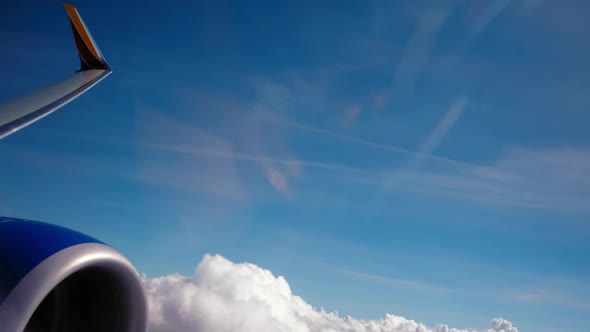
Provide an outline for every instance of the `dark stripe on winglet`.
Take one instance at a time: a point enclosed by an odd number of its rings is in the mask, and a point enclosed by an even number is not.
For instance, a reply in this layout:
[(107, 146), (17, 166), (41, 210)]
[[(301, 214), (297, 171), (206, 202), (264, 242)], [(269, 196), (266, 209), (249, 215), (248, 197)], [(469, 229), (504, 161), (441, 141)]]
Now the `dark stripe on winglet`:
[(101, 69), (105, 70), (109, 68), (99, 59), (97, 59), (91, 51), (83, 40), (71, 19), (70, 18), (70, 23), (73, 34), (80, 59), (81, 65), (80, 71), (92, 69)]

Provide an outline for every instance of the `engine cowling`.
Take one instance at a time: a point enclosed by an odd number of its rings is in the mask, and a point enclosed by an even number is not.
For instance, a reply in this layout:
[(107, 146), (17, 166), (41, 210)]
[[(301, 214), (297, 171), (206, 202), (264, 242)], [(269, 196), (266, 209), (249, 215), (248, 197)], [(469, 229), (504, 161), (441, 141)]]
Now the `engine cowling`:
[(113, 248), (91, 237), (62, 227), (34, 221), (0, 217), (0, 332), (72, 332), (76, 331), (97, 332), (146, 332), (147, 306), (140, 278), (131, 263)]

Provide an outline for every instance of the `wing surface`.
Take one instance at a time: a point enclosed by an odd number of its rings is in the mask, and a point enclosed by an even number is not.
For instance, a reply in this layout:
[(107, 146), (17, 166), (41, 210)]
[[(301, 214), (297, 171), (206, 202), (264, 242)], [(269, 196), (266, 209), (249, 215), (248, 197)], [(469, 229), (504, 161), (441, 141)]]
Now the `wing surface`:
[(0, 104), (0, 139), (5, 137), (34, 122), (52, 113), (89, 89), (110, 74), (112, 71), (79, 14), (75, 7), (70, 4), (64, 4), (66, 9), (80, 60), (80, 69), (75, 73), (56, 83), (4, 103)]

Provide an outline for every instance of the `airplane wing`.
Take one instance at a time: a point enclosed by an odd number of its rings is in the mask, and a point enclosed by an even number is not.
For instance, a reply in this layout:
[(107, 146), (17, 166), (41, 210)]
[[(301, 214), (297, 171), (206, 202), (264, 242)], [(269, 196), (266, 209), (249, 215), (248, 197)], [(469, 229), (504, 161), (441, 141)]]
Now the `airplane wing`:
[(110, 74), (112, 71), (91, 35), (75, 7), (70, 4), (64, 4), (69, 17), (69, 20), (80, 59), (80, 68), (77, 72), (61, 81), (13, 100), (0, 104), (0, 139), (5, 137), (30, 124), (48, 115), (77, 97), (89, 89)]

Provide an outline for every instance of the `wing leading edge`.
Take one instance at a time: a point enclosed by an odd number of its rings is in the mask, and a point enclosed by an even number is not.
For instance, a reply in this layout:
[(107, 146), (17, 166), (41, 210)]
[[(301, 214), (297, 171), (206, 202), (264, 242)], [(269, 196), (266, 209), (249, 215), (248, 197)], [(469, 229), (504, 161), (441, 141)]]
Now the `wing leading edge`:
[(79, 14), (74, 6), (69, 4), (64, 4), (69, 17), (69, 20), (80, 59), (80, 68), (77, 72), (61, 81), (13, 100), (0, 104), (0, 139), (5, 137), (30, 124), (48, 115), (77, 97), (89, 89), (110, 74), (112, 71)]

